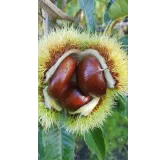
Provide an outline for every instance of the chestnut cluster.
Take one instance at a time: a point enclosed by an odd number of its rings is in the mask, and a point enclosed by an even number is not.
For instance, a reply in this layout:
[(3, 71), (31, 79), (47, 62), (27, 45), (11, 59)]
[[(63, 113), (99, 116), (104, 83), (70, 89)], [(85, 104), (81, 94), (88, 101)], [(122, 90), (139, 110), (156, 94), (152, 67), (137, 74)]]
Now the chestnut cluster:
[[(86, 104), (90, 101), (92, 97), (100, 97), (106, 94), (106, 82), (103, 71), (101, 67), (99, 62), (95, 56), (87, 56), (85, 57), (79, 62), (75, 59), (70, 56), (67, 56), (61, 63), (49, 81), (48, 90), (47, 90), (49, 95), (54, 99), (58, 100), (61, 106), (69, 110), (76, 110)], [(75, 75), (77, 79), (73, 80), (73, 78)]]

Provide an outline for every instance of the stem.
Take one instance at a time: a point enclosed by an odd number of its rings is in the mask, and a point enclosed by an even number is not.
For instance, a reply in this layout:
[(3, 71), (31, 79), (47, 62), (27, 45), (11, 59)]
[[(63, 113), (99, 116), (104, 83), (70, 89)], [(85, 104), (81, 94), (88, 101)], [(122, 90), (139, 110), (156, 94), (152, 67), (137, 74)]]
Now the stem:
[(104, 33), (105, 34), (110, 36), (112, 32), (112, 31), (116, 24), (122, 21), (126, 16), (122, 17), (121, 17), (115, 20), (114, 20), (109, 24), (108, 25), (105, 30)]
[(50, 19), (54, 20), (58, 18), (61, 19), (70, 21), (74, 21), (75, 20), (71, 17), (70, 17), (60, 9), (53, 3), (49, 0), (39, 0), (39, 3), (42, 8), (47, 12), (50, 18)]

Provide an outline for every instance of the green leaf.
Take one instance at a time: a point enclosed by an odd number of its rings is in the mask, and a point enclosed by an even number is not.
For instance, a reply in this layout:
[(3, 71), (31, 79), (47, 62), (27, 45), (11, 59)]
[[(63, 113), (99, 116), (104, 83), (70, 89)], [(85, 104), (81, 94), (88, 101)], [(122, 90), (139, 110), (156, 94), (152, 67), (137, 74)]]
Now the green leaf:
[(58, 0), (57, 3), (58, 8), (60, 8), (61, 10), (62, 1), (60, 0)]
[(110, 0), (108, 4), (107, 3), (107, 7), (104, 15), (104, 20), (105, 24), (107, 24), (108, 25), (111, 20), (108, 14), (109, 9), (113, 2), (113, 0)]
[(107, 145), (106, 158), (108, 160), (127, 160), (128, 158), (128, 123), (128, 119), (120, 114), (121, 112), (118, 107), (113, 109), (113, 114), (107, 118), (107, 119), (104, 124), (104, 129), (103, 127), (104, 132), (106, 147)]
[(38, 128), (38, 160), (44, 160), (45, 158), (44, 146), (42, 134), (43, 131), (41, 126), (39, 123)]
[(108, 3), (106, 11), (104, 16), (104, 20), (107, 25), (106, 29), (105, 29), (104, 33), (110, 36), (112, 33), (112, 31), (115, 25), (120, 22), (126, 17), (127, 17), (128, 13), (128, 0), (110, 0), (110, 2)]
[(79, 0), (79, 4), (84, 13), (84, 15), (85, 15), (88, 28), (88, 29), (90, 32), (94, 32), (95, 31), (95, 27), (94, 12), (94, 0)]
[(115, 20), (121, 17), (126, 17), (128, 14), (128, 0), (115, 0), (111, 6), (110, 7), (109, 12), (108, 12), (111, 19), (114, 20)]
[[(78, 3), (79, 2), (72, 1), (67, 5), (66, 6), (66, 7), (64, 11), (69, 15), (69, 16), (74, 17), (78, 11), (79, 9), (80, 11), (80, 7)], [(72, 7), (73, 6), (75, 7)]]
[(67, 0), (67, 3), (69, 3), (73, 0)]
[(56, 128), (58, 127), (50, 129), (48, 132), (45, 132), (43, 137), (45, 146), (46, 160), (73, 160), (74, 158), (74, 140), (73, 135), (70, 134), (63, 129), (65, 128), (58, 129), (60, 128)]
[(119, 98), (117, 100), (117, 104), (118, 110), (121, 115), (126, 118), (128, 117), (128, 97), (126, 96), (119, 96)]
[(121, 38), (117, 41), (120, 42), (122, 46), (121, 49), (122, 49), (128, 53), (128, 36), (125, 36)]
[(96, 154), (99, 160), (104, 160), (105, 156), (105, 144), (103, 136), (102, 130), (97, 128), (97, 129), (94, 130), (88, 133), (87, 132), (84, 136), (84, 139), (86, 143), (89, 148), (93, 153), (94, 154)]

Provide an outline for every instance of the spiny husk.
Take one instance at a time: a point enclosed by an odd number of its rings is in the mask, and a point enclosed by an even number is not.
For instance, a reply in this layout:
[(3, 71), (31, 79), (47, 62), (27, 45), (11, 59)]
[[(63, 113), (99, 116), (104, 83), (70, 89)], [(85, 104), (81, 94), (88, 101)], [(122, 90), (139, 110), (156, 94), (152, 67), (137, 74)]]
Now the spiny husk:
[(89, 131), (90, 130), (92, 130), (97, 127), (97, 128), (102, 126), (104, 122), (108, 115), (112, 114), (112, 108), (113, 108), (115, 103), (114, 100), (115, 96), (114, 92), (111, 91), (111, 89), (107, 89), (106, 94), (100, 101), (98, 105), (96, 107), (93, 112), (86, 117), (82, 116), (81, 118), (79, 115), (75, 117), (73, 116), (67, 116), (66, 120), (64, 125), (67, 130), (68, 131), (72, 133), (81, 134), (82, 134)]
[(59, 112), (55, 110), (51, 110), (47, 108), (45, 108), (45, 106), (44, 102), (43, 97), (39, 95), (38, 98), (38, 117), (39, 121), (44, 128), (46, 130), (47, 130), (52, 127), (52, 126), (57, 125), (59, 126), (60, 114)]
[(110, 71), (117, 83), (116, 84), (114, 89), (107, 89), (106, 95), (101, 99), (99, 104), (93, 112), (89, 116), (85, 117), (77, 117), (69, 115), (68, 114), (64, 122), (64, 125), (69, 132), (76, 133), (83, 133), (95, 127), (100, 127), (103, 123), (108, 114), (110, 114), (113, 106), (114, 102), (115, 93), (122, 94), (122, 95), (127, 93), (128, 79), (127, 81), (128, 73), (127, 54), (121, 49), (121, 45), (117, 43), (116, 39), (108, 37), (104, 35), (99, 36), (95, 34), (90, 36), (88, 33), (84, 32), (81, 33), (73, 28), (64, 28), (56, 32), (52, 31), (49, 35), (40, 40), (39, 45), (39, 50), (38, 71), (39, 77), (38, 75), (39, 95), (39, 119), (40, 123), (44, 125), (46, 130), (53, 125), (59, 125), (59, 119), (61, 112), (46, 109), (43, 104), (44, 100), (42, 91), (45, 86), (44, 81), (45, 72), (53, 66), (60, 56), (67, 51), (71, 49), (78, 49), (81, 51), (88, 49), (94, 49), (98, 51), (105, 59), (108, 67)]

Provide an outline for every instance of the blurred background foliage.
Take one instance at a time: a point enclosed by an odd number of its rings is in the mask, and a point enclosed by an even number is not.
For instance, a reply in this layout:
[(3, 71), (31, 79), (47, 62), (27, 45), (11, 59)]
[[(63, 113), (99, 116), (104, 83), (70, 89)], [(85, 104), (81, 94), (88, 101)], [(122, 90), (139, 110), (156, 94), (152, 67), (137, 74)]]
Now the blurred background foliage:
[[(105, 25), (104, 20), (104, 16), (103, 16), (106, 10), (107, 5), (109, 1), (110, 0), (96, 0), (95, 3), (95, 10), (94, 14), (95, 18), (95, 21), (97, 28), (102, 27), (106, 26)], [(71, 0), (65, 8), (65, 14), (66, 12), (69, 16), (74, 17), (79, 10), (80, 10), (80, 6), (79, 5), (78, 0)], [(83, 14), (83, 13), (82, 11), (80, 21), (79, 23), (82, 28), (85, 28), (86, 26), (86, 22), (85, 18)]]
[[(108, 117), (103, 127), (103, 131), (105, 143), (106, 151), (105, 160), (128, 160), (128, 96), (122, 97), (120, 96), (116, 101), (116, 105), (113, 110), (113, 114)], [(102, 34), (108, 29), (108, 33), (110, 37), (115, 36), (118, 40), (123, 46), (122, 47), (128, 54), (128, 17), (125, 15), (123, 18), (121, 11), (125, 12), (124, 5), (128, 5), (128, 1), (124, 0), (120, 1), (116, 0), (117, 3), (124, 2), (121, 6), (121, 10), (117, 11), (117, 15), (121, 15), (116, 19), (110, 19), (110, 7), (114, 1), (114, 0), (94, 0), (94, 8), (95, 30), (96, 34)], [(52, 0), (52, 2), (66, 14), (70, 17), (74, 17), (74, 22), (58, 18), (53, 20), (48, 19), (53, 25), (55, 30), (63, 28), (64, 24), (72, 25), (78, 29), (83, 30), (87, 29), (87, 25), (86, 18), (83, 11), (80, 6), (79, 0), (65, 0), (63, 4), (61, 0)], [(75, 142), (75, 153), (74, 160), (98, 160), (97, 155), (92, 152), (88, 149), (88, 146), (84, 140), (84, 137), (80, 136), (74, 136)], [(46, 15), (39, 4), (38, 11), (38, 36), (40, 40), (45, 34), (45, 25), (43, 24), (47, 19)], [(42, 142), (42, 135), (45, 133), (42, 133), (42, 128), (39, 124), (39, 159), (41, 159), (43, 152), (44, 148), (44, 144)], [(52, 160), (54, 159), (48, 158), (46, 160)], [(113, 6), (114, 11), (117, 8)], [(52, 133), (50, 136), (52, 139)]]
[[(53, 23), (54, 23), (54, 29), (59, 29), (63, 27), (63, 26), (67, 24), (72, 25), (77, 28), (83, 30), (85, 30), (87, 25), (85, 16), (84, 15), (83, 11), (82, 11), (78, 0), (66, 0), (66, 4), (61, 8), (64, 13), (65, 13), (70, 17), (74, 17), (75, 19), (74, 23), (63, 20), (57, 18)], [(110, 2), (112, 2), (115, 0), (94, 0), (94, 7), (95, 7), (94, 11), (95, 25), (95, 29), (96, 33), (100, 34), (103, 33), (107, 26), (111, 21), (111, 19), (109, 15)], [(123, 26), (123, 23), (117, 23), (115, 27), (112, 30), (112, 32), (110, 36), (115, 36), (119, 39), (125, 35), (128, 35), (128, 24)], [(43, 22), (43, 18), (45, 21), (45, 17), (40, 15), (42, 15), (42, 10), (40, 6), (39, 5), (38, 14), (38, 31), (40, 39), (44, 34)], [(124, 18), (123, 20), (122, 18), (122, 22), (128, 22), (128, 18)], [(59, 5), (56, 3), (55, 3), (55, 4)]]
[[(106, 149), (106, 155), (105, 160), (127, 160), (128, 158), (128, 98), (126, 97), (121, 97), (116, 100), (116, 105), (114, 109), (113, 110), (113, 114), (107, 118), (106, 122), (104, 124), (103, 130), (105, 143)], [(98, 160), (97, 156), (96, 155), (91, 153), (86, 144), (83, 140), (83, 137), (76, 137), (76, 147), (75, 154), (76, 152), (75, 159), (76, 160), (89, 160), (87, 159), (94, 160)]]

